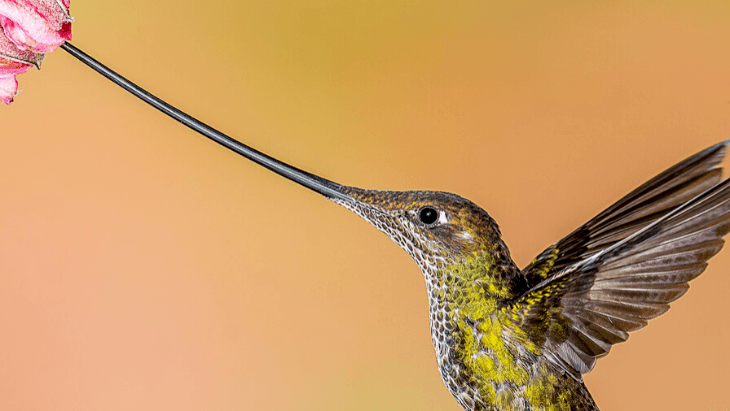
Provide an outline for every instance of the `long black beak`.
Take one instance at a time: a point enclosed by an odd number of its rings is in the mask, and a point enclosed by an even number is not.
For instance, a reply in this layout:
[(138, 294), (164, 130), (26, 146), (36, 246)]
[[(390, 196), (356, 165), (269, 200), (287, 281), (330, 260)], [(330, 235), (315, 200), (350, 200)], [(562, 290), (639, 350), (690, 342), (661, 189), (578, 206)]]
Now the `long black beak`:
[(270, 170), (282, 176), (329, 198), (349, 202), (354, 202), (352, 198), (343, 192), (341, 185), (294, 167), (265, 154), (232, 138), (170, 105), (117, 73), (69, 43), (67, 42), (60, 46), (73, 56), (113, 82), (169, 116), (217, 143)]

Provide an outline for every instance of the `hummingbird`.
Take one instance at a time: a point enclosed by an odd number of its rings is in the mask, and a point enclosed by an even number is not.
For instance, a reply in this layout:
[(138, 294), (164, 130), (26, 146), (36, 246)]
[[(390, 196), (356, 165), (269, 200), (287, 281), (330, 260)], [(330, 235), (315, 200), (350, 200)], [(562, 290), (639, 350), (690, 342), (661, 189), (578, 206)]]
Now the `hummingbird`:
[(728, 140), (701, 151), (657, 175), (539, 254), (531, 263), (521, 269), (513, 261), (496, 222), (486, 211), (467, 199), (451, 193), (431, 191), (380, 191), (344, 186), (278, 162), (265, 166), (349, 209), (382, 232), (408, 253), (424, 275), (429, 305), (431, 335), (442, 381), (465, 411), (593, 411), (599, 409), (581, 377), (592, 370), (598, 358), (607, 355), (614, 344), (626, 341), (629, 335), (669, 309), (669, 304), (689, 290), (688, 282), (700, 275), (708, 265), (707, 261), (722, 249), (724, 236), (730, 231), (730, 179), (723, 180), (721, 164), (727, 150)]
[(467, 411), (498, 410), (592, 411), (599, 409), (581, 378), (593, 368), (597, 359), (608, 354), (613, 345), (627, 340), (629, 333), (647, 325), (647, 321), (668, 311), (670, 303), (688, 291), (688, 282), (703, 273), (710, 258), (719, 252), (730, 229), (730, 179), (722, 180), (721, 164), (730, 139), (699, 152), (652, 178), (562, 239), (548, 247), (524, 268), (518, 268), (501, 236), (497, 223), (481, 207), (455, 194), (430, 191), (376, 191), (343, 186), (314, 176), (311, 188), (353, 212), (387, 235), (410, 255), (424, 275), (428, 297), (431, 335), (442, 380), (457, 402)]
[(113, 71), (67, 42), (61, 47), (103, 75), (161, 111), (216, 142), (270, 170), (317, 193), (351, 211), (388, 236), (414, 260), (424, 276), (429, 306), (430, 329), (440, 376), (455, 400), (467, 411), (593, 411), (599, 409), (581, 378), (593, 369), (597, 359), (608, 354), (613, 345), (626, 341), (630, 333), (646, 326), (648, 321), (668, 311), (670, 303), (683, 295), (689, 288), (688, 282), (700, 275), (724, 244), (723, 238), (730, 230), (730, 179), (723, 179), (721, 165), (730, 139), (712, 146), (676, 164), (634, 190), (565, 237), (546, 248), (524, 268), (517, 267), (494, 219), (475, 203), (455, 194), (433, 191), (380, 191), (344, 186), (278, 160), (232, 138), (169, 105)]
[(593, 411), (599, 409), (581, 377), (593, 369), (597, 359), (608, 354), (613, 345), (626, 341), (629, 335), (669, 309), (669, 304), (689, 290), (688, 282), (704, 272), (708, 260), (722, 249), (724, 236), (730, 231), (730, 179), (723, 180), (720, 164), (727, 152), (728, 140), (701, 151), (657, 175), (539, 254), (531, 263), (521, 269), (513, 261), (496, 222), (486, 211), (467, 199), (451, 193), (431, 191), (382, 191), (343, 186), (267, 157), (263, 165), (350, 210), (382, 232), (408, 253), (423, 273), (428, 297), (431, 335), (442, 380), (456, 401), (467, 411), (497, 410), (522, 411)]

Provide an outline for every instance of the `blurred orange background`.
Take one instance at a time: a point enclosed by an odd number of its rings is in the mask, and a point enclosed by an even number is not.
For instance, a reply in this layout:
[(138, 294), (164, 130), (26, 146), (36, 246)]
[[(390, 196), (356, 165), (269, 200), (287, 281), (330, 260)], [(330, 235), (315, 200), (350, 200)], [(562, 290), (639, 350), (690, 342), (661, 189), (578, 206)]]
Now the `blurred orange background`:
[[(46, 57), (42, 70), (19, 76), (21, 93), (11, 107), (0, 107), (0, 331), (0, 410), (460, 410), (440, 380), (429, 332), (425, 286), (416, 265), (382, 234), (346, 210), (239, 157), (188, 130), (137, 100), (60, 50)], [(456, 192), (483, 206), (497, 220), (519, 266), (642, 182), (685, 157), (730, 136), (730, 2), (582, 1), (527, 2), (357, 1), (219, 1), (211, 3), (184, 0), (73, 2), (74, 44), (171, 103), (255, 147), (305, 169), (344, 184), (381, 189), (434, 189)], [(612, 350), (585, 379), (602, 410), (728, 410), (729, 362), (730, 250), (723, 251), (671, 311)]]

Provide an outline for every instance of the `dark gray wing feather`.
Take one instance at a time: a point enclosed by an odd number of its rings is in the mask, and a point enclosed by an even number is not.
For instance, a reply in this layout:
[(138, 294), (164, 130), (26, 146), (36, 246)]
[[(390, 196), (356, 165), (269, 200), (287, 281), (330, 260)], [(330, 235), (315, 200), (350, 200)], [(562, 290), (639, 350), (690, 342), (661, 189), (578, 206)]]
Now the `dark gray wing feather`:
[(646, 325), (648, 320), (667, 311), (671, 302), (685, 293), (689, 287), (688, 282), (703, 273), (709, 259), (723, 247), (722, 237), (730, 231), (730, 179), (722, 181), (719, 164), (725, 155), (727, 141), (707, 149), (674, 166), (635, 190), (577, 230), (545, 251), (523, 271), (531, 288), (515, 301), (516, 306), (538, 303), (548, 307), (555, 305), (561, 307), (546, 318), (530, 318), (531, 314), (544, 311), (540, 309), (525, 311), (524, 327), (530, 332), (531, 324), (552, 323), (560, 326), (544, 326), (531, 334), (544, 345), (548, 355), (574, 375), (589, 372), (599, 357), (607, 354), (612, 345), (627, 340), (628, 333)]
[(650, 180), (627, 195), (564, 238), (549, 248), (527, 267), (523, 270), (530, 288), (546, 278), (544, 263), (550, 260), (550, 250), (558, 249), (557, 258), (550, 263), (550, 271), (554, 273), (607, 247), (644, 227), (683, 203), (718, 183), (721, 179), (722, 171), (719, 165), (726, 154), (727, 140), (702, 151), (673, 166)]

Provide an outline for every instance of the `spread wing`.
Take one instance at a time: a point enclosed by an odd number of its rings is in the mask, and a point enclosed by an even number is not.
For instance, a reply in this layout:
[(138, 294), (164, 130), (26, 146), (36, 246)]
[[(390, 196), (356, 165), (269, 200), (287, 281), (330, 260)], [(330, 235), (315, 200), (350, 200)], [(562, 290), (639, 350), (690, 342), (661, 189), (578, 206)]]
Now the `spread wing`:
[(576, 377), (591, 370), (597, 358), (608, 353), (612, 345), (626, 340), (629, 332), (642, 328), (649, 320), (667, 311), (671, 302), (685, 293), (689, 282), (703, 272), (709, 259), (721, 249), (724, 242), (722, 237), (730, 231), (730, 179), (721, 181), (722, 170), (718, 167), (725, 154), (729, 140), (707, 149), (683, 161), (655, 177), (543, 252), (523, 272), (530, 289), (511, 302), (511, 308), (530, 337), (544, 347), (547, 355)]

